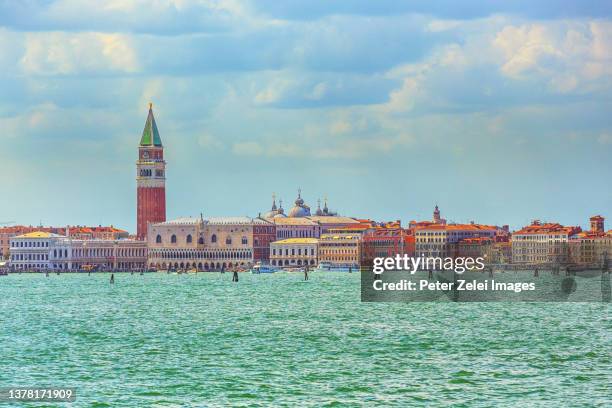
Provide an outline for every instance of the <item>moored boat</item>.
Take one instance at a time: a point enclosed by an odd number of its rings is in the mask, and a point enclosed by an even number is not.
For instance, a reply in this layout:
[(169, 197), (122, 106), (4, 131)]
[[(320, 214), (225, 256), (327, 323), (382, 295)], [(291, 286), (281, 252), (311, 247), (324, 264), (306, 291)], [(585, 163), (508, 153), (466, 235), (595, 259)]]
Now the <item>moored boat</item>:
[(268, 273), (272, 273), (276, 272), (280, 270), (280, 268), (267, 264), (256, 264), (250, 269), (251, 273), (255, 274)]
[(354, 264), (337, 264), (326, 261), (321, 261), (317, 267), (314, 271), (319, 272), (355, 272), (359, 271), (359, 266)]

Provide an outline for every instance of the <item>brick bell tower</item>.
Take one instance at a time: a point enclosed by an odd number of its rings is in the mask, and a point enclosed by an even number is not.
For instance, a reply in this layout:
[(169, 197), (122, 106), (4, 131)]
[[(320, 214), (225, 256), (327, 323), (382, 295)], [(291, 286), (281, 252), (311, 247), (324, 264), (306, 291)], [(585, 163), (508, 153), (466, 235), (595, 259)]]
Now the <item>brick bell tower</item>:
[(148, 223), (156, 223), (166, 221), (165, 176), (165, 168), (166, 164), (163, 157), (163, 147), (152, 109), (152, 103), (149, 103), (149, 109), (147, 118), (140, 142), (138, 159), (137, 163), (137, 238), (141, 240), (146, 240)]

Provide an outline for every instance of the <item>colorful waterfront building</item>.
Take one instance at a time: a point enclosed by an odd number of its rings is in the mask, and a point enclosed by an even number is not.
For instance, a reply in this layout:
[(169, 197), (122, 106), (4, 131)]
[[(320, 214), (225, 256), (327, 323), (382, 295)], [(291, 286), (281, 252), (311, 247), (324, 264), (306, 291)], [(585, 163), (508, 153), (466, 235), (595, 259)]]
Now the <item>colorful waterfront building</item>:
[(24, 226), (23, 225), (0, 228), (0, 259), (4, 258), (8, 259), (10, 254), (10, 239), (17, 236), (33, 232), (45, 232), (70, 237), (73, 239), (81, 239), (85, 240), (90, 239), (115, 240), (126, 239), (129, 235), (127, 231), (110, 226), (99, 226), (95, 227), (89, 226), (44, 227), (40, 226)]
[(73, 239), (86, 240), (115, 240), (126, 239), (130, 236), (127, 231), (110, 226), (107, 227), (103, 226), (92, 227), (86, 226), (67, 226), (64, 235), (65, 235)]
[(489, 238), (494, 239), (499, 229), (498, 227), (473, 223), (468, 224), (434, 224), (416, 227), (414, 231), (415, 237), (415, 250), (416, 256), (433, 257), (452, 257), (456, 256), (456, 244), (465, 239), (472, 238)]
[(166, 219), (166, 212), (165, 171), (166, 163), (164, 160), (164, 150), (161, 139), (152, 110), (152, 104), (149, 104), (149, 111), (138, 149), (139, 153), (137, 163), (137, 238), (144, 241), (147, 237), (147, 232), (148, 224), (164, 222)]
[(274, 225), (260, 218), (240, 217), (216, 217), (200, 218), (186, 217), (150, 225), (147, 238), (149, 267), (165, 270), (172, 269), (219, 270), (226, 268), (247, 267), (256, 263), (254, 240), (258, 239), (259, 249), (274, 236)]
[(317, 265), (318, 255), (318, 244), (319, 240), (316, 238), (288, 238), (271, 243), (270, 248), (270, 263), (274, 266), (285, 266), (296, 267), (310, 265)]
[[(52, 269), (65, 269), (82, 271), (91, 270), (124, 271), (144, 270), (146, 268), (147, 252), (146, 242), (132, 239), (119, 239), (115, 240), (103, 239), (74, 239), (68, 238), (55, 241), (50, 249), (49, 257)], [(65, 258), (65, 254), (70, 255)]]
[(272, 218), (268, 218), (267, 220), (275, 225), (276, 240), (280, 240), (290, 238), (318, 238), (321, 233), (321, 227), (319, 223), (310, 219), (309, 217), (276, 217)]
[(42, 270), (51, 269), (51, 265), (49, 257), (50, 248), (59, 240), (66, 237), (53, 233), (44, 231), (33, 231), (21, 235), (15, 236), (10, 239), (10, 267), (14, 270)]
[(10, 267), (14, 270), (59, 270), (70, 271), (93, 270), (139, 270), (144, 268), (146, 264), (146, 243), (142, 241), (123, 239), (114, 240), (102, 239), (74, 239), (66, 236), (43, 231), (36, 231), (14, 237), (10, 241), (11, 252)]
[(568, 264), (570, 259), (569, 241), (578, 235), (583, 230), (578, 226), (564, 226), (558, 223), (542, 223), (538, 220), (534, 220), (531, 225), (523, 227), (522, 229), (513, 233), (511, 238), (512, 248), (512, 263), (536, 264), (540, 263), (553, 264)]
[(569, 262), (573, 264), (593, 266), (602, 266), (606, 261), (609, 262), (612, 260), (612, 230), (605, 233), (605, 220), (603, 216), (598, 215), (590, 218), (590, 230), (581, 232), (569, 239)]
[(269, 263), (270, 259), (270, 244), (276, 240), (276, 227), (274, 223), (259, 218), (257, 219), (264, 222), (254, 221), (253, 226), (253, 261), (256, 263)]
[(335, 232), (332, 230), (328, 233), (322, 234), (319, 240), (319, 252), (318, 254), (319, 262), (324, 262), (339, 266), (345, 266), (359, 268), (362, 259), (361, 250), (361, 242), (364, 231), (344, 232)]
[(360, 220), (353, 218), (344, 216), (332, 215), (315, 215), (315, 216), (306, 217), (315, 222), (319, 225), (321, 234), (326, 233), (333, 229), (343, 228), (346, 227), (359, 226), (365, 223), (371, 225), (371, 220)]
[(64, 232), (62, 228), (48, 227), (39, 227), (18, 225), (16, 226), (4, 227), (0, 228), (0, 259), (9, 259), (10, 255), (10, 242), (11, 238), (21, 235), (36, 231), (47, 232), (58, 234), (63, 234)]
[(410, 234), (410, 230), (403, 229), (399, 220), (398, 220), (394, 222), (383, 223), (367, 229), (363, 234), (362, 238), (361, 265), (371, 267), (375, 258), (381, 257), (383, 258), (406, 254), (409, 256), (414, 256), (414, 245), (410, 245), (411, 238), (415, 238)]

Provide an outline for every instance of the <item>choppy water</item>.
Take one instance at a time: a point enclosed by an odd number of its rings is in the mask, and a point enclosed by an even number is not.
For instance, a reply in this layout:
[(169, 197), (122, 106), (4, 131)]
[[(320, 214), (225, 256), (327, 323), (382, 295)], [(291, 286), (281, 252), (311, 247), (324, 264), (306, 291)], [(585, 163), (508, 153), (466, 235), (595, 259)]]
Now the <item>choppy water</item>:
[(496, 406), (609, 406), (612, 371), (610, 305), (598, 303), (414, 303), (406, 304), (360, 303), (359, 274), (314, 274), (304, 283), (300, 274), (240, 275), (240, 283), (231, 283), (231, 273), (192, 275), (149, 274), (145, 275), (115, 274), (116, 284), (109, 285), (109, 275), (12, 275), (0, 278), (0, 386), (76, 386), (78, 401), (71, 406), (124, 407), (167, 406), (420, 406), (425, 405)]

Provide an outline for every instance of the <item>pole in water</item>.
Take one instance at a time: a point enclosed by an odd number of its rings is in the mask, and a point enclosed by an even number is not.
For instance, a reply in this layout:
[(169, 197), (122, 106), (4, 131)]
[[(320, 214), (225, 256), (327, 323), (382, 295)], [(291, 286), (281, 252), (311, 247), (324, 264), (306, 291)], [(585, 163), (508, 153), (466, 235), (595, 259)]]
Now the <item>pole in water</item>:
[(304, 271), (304, 280), (307, 281), (309, 279), (308, 274), (308, 268), (305, 268)]
[(111, 284), (114, 284), (114, 274), (111, 274), (110, 281)]
[(232, 280), (234, 282), (238, 282), (239, 280), (238, 276), (238, 272), (234, 270)]

